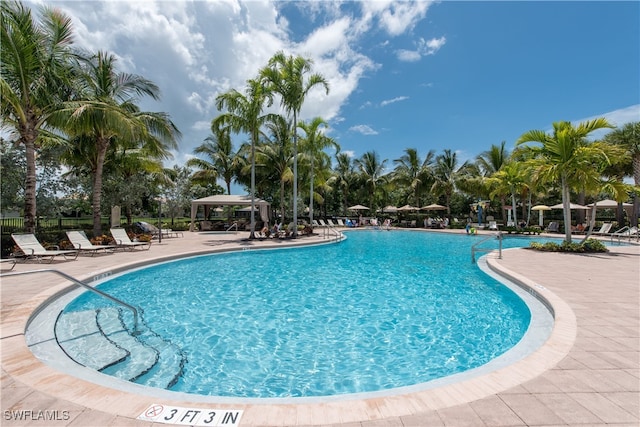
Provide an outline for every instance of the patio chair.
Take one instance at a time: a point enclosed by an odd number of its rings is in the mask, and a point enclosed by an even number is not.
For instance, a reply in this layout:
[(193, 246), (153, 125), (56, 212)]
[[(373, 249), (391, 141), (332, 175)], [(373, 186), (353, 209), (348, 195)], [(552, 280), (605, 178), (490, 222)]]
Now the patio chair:
[(553, 221), (549, 223), (549, 224), (545, 229), (544, 231), (547, 232), (559, 233), (559, 224), (557, 221)]
[(345, 225), (342, 219), (337, 219), (337, 222), (338, 226), (343, 227), (345, 227)]
[(497, 231), (498, 229), (497, 221), (493, 220), (491, 221), (489, 221), (488, 229)]
[(148, 250), (151, 245), (151, 241), (145, 242), (140, 242), (132, 241), (129, 237), (125, 229), (121, 228), (111, 228), (110, 231), (112, 236), (116, 242), (117, 247), (123, 249), (129, 248), (133, 250), (136, 248), (144, 249)]
[(117, 247), (114, 245), (93, 245), (86, 235), (83, 231), (67, 231), (66, 233), (69, 240), (75, 248), (80, 252), (89, 253), (93, 256), (98, 253), (112, 253), (112, 250)]
[(601, 227), (599, 230), (592, 232), (592, 235), (606, 235), (610, 234), (611, 226), (612, 228), (612, 223), (609, 223), (605, 222)]
[(636, 239), (640, 239), (640, 230), (635, 226), (632, 227), (626, 226), (610, 234), (612, 242), (615, 237), (619, 241), (623, 238), (628, 238), (630, 241), (632, 237), (636, 237)]
[(20, 253), (15, 255), (23, 256), (28, 259), (35, 259), (39, 262), (48, 258), (50, 263), (58, 256), (62, 256), (65, 260), (76, 259), (79, 253), (77, 250), (60, 250), (58, 245), (53, 247), (56, 249), (49, 250), (44, 248), (40, 242), (37, 239), (34, 234), (28, 233), (26, 234), (12, 234), (11, 236), (18, 247)]

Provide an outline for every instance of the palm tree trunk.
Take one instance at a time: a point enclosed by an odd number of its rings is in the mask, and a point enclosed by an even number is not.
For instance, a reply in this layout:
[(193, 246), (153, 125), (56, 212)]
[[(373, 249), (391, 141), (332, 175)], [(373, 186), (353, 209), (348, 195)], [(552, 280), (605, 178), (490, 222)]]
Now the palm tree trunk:
[(25, 147), (26, 163), (25, 194), (24, 230), (26, 233), (34, 233), (36, 226), (36, 160), (35, 137), (31, 138), (31, 134), (30, 137), (21, 139)]
[(313, 221), (313, 197), (314, 193), (313, 186), (314, 164), (314, 157), (312, 152), (311, 161), (311, 167), (310, 188), (310, 195), (309, 212), (309, 216), (310, 222), (312, 225)]
[(570, 190), (567, 181), (566, 176), (563, 174), (561, 178), (562, 196), (563, 210), (565, 233), (565, 240), (567, 243), (571, 243), (571, 221), (570, 198)]
[(108, 146), (108, 139), (102, 137), (97, 140), (98, 151), (97, 155), (96, 168), (93, 179), (92, 214), (93, 212), (93, 229), (94, 237), (102, 235), (101, 218), (101, 203), (102, 183), (104, 163)]
[(293, 179), (293, 222), (294, 226), (292, 234), (293, 239), (297, 237), (297, 194), (298, 196), (297, 187), (298, 176), (297, 165), (297, 113), (294, 109), (293, 114), (293, 158), (294, 162)]

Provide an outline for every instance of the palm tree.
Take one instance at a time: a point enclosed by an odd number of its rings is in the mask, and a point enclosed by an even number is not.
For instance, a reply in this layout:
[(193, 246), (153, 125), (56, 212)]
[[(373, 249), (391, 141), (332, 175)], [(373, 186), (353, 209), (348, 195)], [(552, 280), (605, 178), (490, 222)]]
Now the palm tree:
[(115, 144), (135, 141), (146, 146), (148, 151), (154, 151), (167, 158), (169, 154), (168, 148), (177, 148), (176, 140), (181, 134), (165, 113), (141, 112), (136, 104), (136, 97), (146, 95), (155, 100), (159, 99), (160, 93), (159, 88), (152, 82), (140, 76), (117, 72), (115, 56), (100, 51), (92, 57), (83, 59), (84, 66), (80, 76), (79, 101), (70, 102), (51, 115), (52, 119), (70, 135), (75, 136), (85, 135), (96, 146), (94, 163), (92, 204), (93, 216), (93, 231), (95, 235), (101, 234), (101, 203), (104, 165), (108, 150)]
[(269, 120), (272, 114), (262, 114), (263, 109), (271, 105), (272, 101), (272, 95), (268, 88), (255, 79), (249, 79), (244, 94), (233, 89), (216, 97), (216, 105), (219, 111), (226, 108), (228, 112), (216, 117), (212, 122), (212, 128), (221, 128), (227, 127), (235, 133), (245, 132), (249, 134), (251, 143), (251, 175), (250, 192), (251, 202), (250, 225), (250, 239), (255, 239), (255, 150), (261, 134), (260, 127)]
[(230, 137), (230, 128), (212, 129), (213, 134), (207, 137), (202, 144), (194, 149), (194, 154), (203, 155), (208, 159), (192, 158), (186, 162), (186, 166), (198, 169), (193, 175), (194, 182), (205, 181), (215, 181), (220, 177), (224, 180), (228, 195), (231, 191), (230, 187), (238, 171), (239, 163), (238, 153), (233, 151), (233, 144)]
[(314, 161), (325, 149), (332, 146), (339, 151), (339, 145), (333, 139), (325, 136), (321, 127), (326, 129), (327, 125), (326, 121), (320, 117), (317, 117), (308, 122), (303, 122), (299, 123), (298, 127), (305, 131), (305, 136), (301, 142), (303, 152), (307, 155), (310, 160), (310, 190), (309, 213), (310, 222), (313, 222), (313, 209), (314, 187)]
[(451, 212), (450, 205), (452, 195), (456, 189), (457, 183), (464, 171), (468, 166), (466, 161), (462, 166), (458, 167), (457, 153), (453, 152), (449, 149), (445, 149), (444, 152), (436, 157), (436, 163), (434, 169), (434, 177), (435, 181), (431, 189), (432, 192), (438, 195), (444, 195), (446, 200), (445, 204), (447, 208), (447, 216), (450, 216)]
[(416, 148), (407, 148), (403, 156), (393, 161), (396, 166), (393, 173), (393, 180), (402, 186), (410, 187), (413, 197), (415, 206), (420, 207), (420, 192), (432, 178), (432, 168), (434, 164), (435, 152), (431, 149), (427, 154), (423, 162), (421, 162)]
[[(299, 56), (287, 56), (281, 51), (275, 54), (269, 61), (268, 66), (261, 71), (261, 75), (270, 88), (270, 91), (281, 95), (281, 105), (285, 110), (288, 116), (292, 116), (293, 142), (293, 157), (294, 161), (293, 170), (294, 175), (293, 186), (293, 223), (297, 225), (297, 181), (298, 177), (297, 164), (297, 119), (306, 97), (311, 89), (319, 85), (324, 87), (327, 95), (329, 91), (329, 85), (321, 74), (310, 74), (306, 80), (305, 75), (311, 72), (312, 61)], [(297, 237), (297, 227), (294, 227), (293, 237)]]
[(341, 190), (343, 199), (342, 202), (342, 211), (345, 216), (347, 211), (349, 196), (349, 190), (353, 183), (355, 175), (354, 171), (354, 167), (351, 161), (351, 157), (346, 153), (336, 153), (336, 159), (337, 163), (334, 171), (334, 175), (331, 181)]
[[(640, 122), (633, 122), (625, 124), (622, 128), (616, 129), (606, 135), (604, 139), (608, 142), (618, 145), (626, 149), (629, 162), (629, 164), (623, 164), (624, 174), (633, 176), (634, 184), (636, 188), (633, 194), (634, 205), (632, 218), (637, 220), (639, 213), (639, 199), (638, 194), (640, 191)], [(635, 222), (631, 224), (636, 225)]]
[(614, 152), (611, 145), (598, 143), (586, 144), (586, 137), (595, 130), (612, 127), (603, 117), (589, 121), (583, 122), (575, 127), (569, 122), (563, 121), (553, 123), (553, 132), (548, 134), (541, 130), (531, 130), (520, 136), (516, 143), (517, 147), (530, 141), (541, 144), (534, 146), (526, 146), (531, 155), (529, 162), (537, 178), (544, 182), (552, 182), (559, 183), (561, 191), (564, 215), (565, 231), (565, 241), (571, 243), (571, 226), (570, 193), (572, 189), (580, 189), (591, 187), (593, 182), (600, 182), (603, 166), (611, 163), (610, 155)]
[(292, 169), (293, 159), (293, 153), (290, 135), (291, 128), (285, 117), (276, 114), (265, 126), (269, 131), (269, 136), (268, 141), (258, 147), (258, 156), (267, 176), (272, 177), (277, 177), (279, 184), (280, 214), (283, 222), (285, 218), (285, 185), (293, 181), (293, 173)]
[(488, 179), (490, 187), (494, 189), (489, 196), (494, 197), (497, 195), (502, 196), (507, 193), (511, 196), (513, 220), (518, 228), (516, 194), (520, 195), (528, 185), (527, 182), (527, 171), (519, 164), (515, 162), (511, 162), (502, 165), (500, 169), (492, 174)]
[(375, 198), (378, 188), (384, 185), (387, 181), (387, 177), (383, 174), (385, 170), (385, 164), (387, 160), (380, 161), (379, 156), (374, 150), (363, 154), (361, 158), (355, 160), (355, 164), (359, 171), (361, 178), (368, 190), (370, 199), (369, 200), (369, 206), (372, 211), (375, 212)]
[(71, 80), (71, 61), (72, 27), (70, 18), (56, 10), (48, 8), (42, 8), (42, 23), (34, 22), (31, 11), (19, 2), (2, 1), (0, 5), (2, 30), (0, 38), (1, 59), (0, 64), (0, 93), (1, 105), (0, 124), (12, 130), (17, 138), (17, 144), (25, 146), (26, 165), (24, 227), (27, 232), (34, 232), (36, 223), (36, 152), (45, 138), (55, 138), (55, 135), (47, 133), (46, 128), (51, 126), (49, 120), (51, 113), (55, 112), (70, 94), (67, 89)]

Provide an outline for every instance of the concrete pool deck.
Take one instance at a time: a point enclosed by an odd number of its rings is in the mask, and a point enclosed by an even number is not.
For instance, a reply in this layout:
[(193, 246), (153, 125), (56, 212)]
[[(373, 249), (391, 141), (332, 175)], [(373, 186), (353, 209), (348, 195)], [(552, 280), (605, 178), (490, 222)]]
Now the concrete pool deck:
[[(396, 426), (566, 426), (638, 426), (640, 422), (640, 246), (612, 246), (609, 253), (588, 255), (543, 253), (522, 249), (504, 251), (501, 260), (492, 252), (487, 261), (491, 267), (530, 287), (550, 302), (556, 317), (556, 324), (550, 338), (542, 348), (513, 365), (484, 376), (433, 389), (402, 395), (356, 400), (339, 400), (322, 403), (282, 404), (235, 404), (225, 401), (218, 404), (160, 399), (114, 390), (58, 372), (37, 360), (25, 345), (24, 332), (29, 316), (48, 298), (69, 285), (60, 277), (46, 273), (29, 276), (2, 278), (1, 299), (2, 425), (113, 426), (165, 426), (135, 419), (153, 403), (184, 407), (244, 410), (239, 426), (269, 426), (312, 425), (353, 427)], [(321, 242), (323, 236), (303, 237), (294, 241), (245, 241), (247, 233), (225, 234), (185, 233), (184, 237), (164, 239), (161, 244), (154, 243), (149, 251), (123, 252), (94, 257), (80, 256), (77, 261), (56, 262), (52, 264), (18, 263), (13, 271), (54, 268), (83, 280), (90, 280), (120, 268), (186, 254)], [(56, 417), (52, 420), (38, 419), (39, 410)]]

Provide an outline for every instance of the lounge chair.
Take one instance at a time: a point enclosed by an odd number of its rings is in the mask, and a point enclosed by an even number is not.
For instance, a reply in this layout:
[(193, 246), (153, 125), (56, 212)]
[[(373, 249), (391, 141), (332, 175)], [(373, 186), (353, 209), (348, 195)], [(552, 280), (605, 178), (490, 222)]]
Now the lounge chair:
[(13, 270), (13, 267), (14, 269), (16, 263), (16, 259), (14, 258), (2, 258), (4, 259), (0, 259), (0, 263), (12, 263), (12, 264), (9, 269), (9, 270)]
[(69, 240), (72, 244), (74, 248), (81, 252), (89, 253), (93, 256), (98, 253), (112, 253), (112, 250), (117, 247), (114, 245), (93, 245), (86, 235), (83, 231), (67, 231), (66, 233)]
[(49, 250), (45, 249), (33, 234), (27, 233), (29, 234), (12, 234), (11, 236), (21, 252), (18, 255), (26, 257), (28, 259), (35, 259), (40, 262), (44, 259), (48, 258), (50, 263), (53, 262), (54, 258), (61, 255), (66, 260), (73, 259), (73, 260), (77, 259), (79, 252), (75, 250), (60, 250), (58, 246), (54, 246), (56, 249)]
[(328, 226), (325, 222), (324, 220), (320, 219), (319, 218), (320, 227), (326, 227)]
[(124, 249), (129, 248), (133, 250), (136, 248), (145, 249), (149, 250), (151, 243), (150, 241), (146, 242), (139, 242), (131, 241), (125, 229), (119, 228), (111, 228), (110, 231), (112, 235), (116, 242), (117, 247)]
[(338, 226), (343, 227), (345, 227), (345, 225), (342, 219), (337, 219), (337, 222)]
[(331, 219), (327, 219), (327, 223), (330, 227), (335, 228), (336, 226)]
[(632, 227), (626, 226), (610, 234), (612, 242), (615, 237), (619, 241), (623, 238), (628, 238), (630, 241), (633, 236), (640, 240), (640, 230), (635, 226)]
[(609, 235), (612, 225), (612, 223), (609, 223), (605, 222), (601, 227), (599, 230), (592, 232), (592, 235)]
[(312, 226), (316, 228), (320, 227), (320, 225), (317, 220), (313, 219), (315, 220), (312, 220)]
[(493, 220), (495, 221), (489, 221), (488, 225), (488, 229), (491, 230), (496, 230), (497, 232), (498, 228), (497, 221)]
[(545, 229), (544, 231), (547, 232), (559, 233), (559, 224), (557, 221), (553, 221), (549, 223), (549, 224)]

